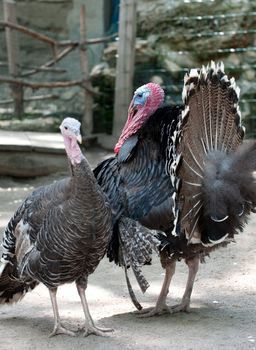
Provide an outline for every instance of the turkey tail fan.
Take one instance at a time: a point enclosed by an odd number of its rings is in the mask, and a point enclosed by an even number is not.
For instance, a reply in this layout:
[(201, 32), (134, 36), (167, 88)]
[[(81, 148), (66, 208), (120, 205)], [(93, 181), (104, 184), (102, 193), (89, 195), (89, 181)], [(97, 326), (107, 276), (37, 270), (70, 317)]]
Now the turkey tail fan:
[(15, 266), (10, 264), (7, 264), (3, 270), (0, 279), (0, 304), (11, 304), (15, 303), (19, 301), (24, 297), (26, 293), (34, 289), (39, 283), (36, 281), (24, 281), (19, 279), (15, 275)]
[(241, 147), (244, 135), (244, 129), (241, 125), (241, 119), (238, 105), (239, 91), (233, 78), (229, 79), (225, 74), (223, 64), (217, 64), (213, 62), (207, 68), (203, 67), (200, 71), (193, 69), (184, 79), (183, 99), (185, 104), (177, 134), (176, 140), (177, 144), (176, 153), (175, 176), (182, 181), (176, 182), (176, 200), (179, 216), (177, 228), (183, 232), (190, 243), (201, 243), (207, 246), (211, 246), (233, 238), (234, 234), (241, 230), (255, 201), (256, 189), (253, 173), (256, 163), (256, 144)]
[(242, 230), (244, 224), (251, 211), (255, 206), (256, 202), (256, 181), (254, 172), (256, 168), (256, 143), (252, 141), (252, 144), (245, 144), (239, 147), (237, 151), (226, 155), (222, 152), (218, 153), (216, 152), (209, 155), (205, 163), (204, 172), (203, 193), (202, 198), (204, 203), (203, 210), (203, 215), (199, 221), (199, 229), (202, 234), (202, 240), (204, 244), (217, 242), (225, 237), (231, 238), (240, 230)]

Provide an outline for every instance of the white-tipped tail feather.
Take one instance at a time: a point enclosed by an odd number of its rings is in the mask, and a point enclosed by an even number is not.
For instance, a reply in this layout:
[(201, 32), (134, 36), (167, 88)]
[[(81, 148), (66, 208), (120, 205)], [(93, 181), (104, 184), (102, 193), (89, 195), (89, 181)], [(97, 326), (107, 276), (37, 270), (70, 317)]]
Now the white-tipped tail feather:
[(207, 246), (218, 244), (233, 237), (238, 231), (242, 229), (251, 208), (255, 206), (256, 192), (256, 186), (252, 175), (256, 168), (256, 144), (241, 146), (244, 135), (244, 129), (241, 124), (241, 116), (238, 104), (240, 90), (237, 86), (234, 78), (229, 79), (225, 73), (223, 63), (216, 64), (212, 61), (210, 65), (199, 70), (193, 70), (185, 77), (182, 97), (185, 105), (178, 128), (174, 142), (177, 146), (173, 159), (181, 158), (179, 165), (174, 167), (171, 161), (168, 168), (172, 170), (173, 178), (177, 177), (181, 179), (181, 186), (177, 189), (176, 209), (179, 213), (179, 221), (174, 229), (180, 234), (184, 232), (190, 243), (197, 242), (200, 236), (200, 242)]

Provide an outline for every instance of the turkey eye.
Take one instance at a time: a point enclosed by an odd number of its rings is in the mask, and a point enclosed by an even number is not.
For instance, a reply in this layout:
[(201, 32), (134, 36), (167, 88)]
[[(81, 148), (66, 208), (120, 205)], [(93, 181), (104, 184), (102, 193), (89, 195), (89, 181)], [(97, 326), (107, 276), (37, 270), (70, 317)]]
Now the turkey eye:
[(141, 98), (143, 95), (142, 93), (138, 94), (137, 96)]
[(69, 128), (65, 126), (64, 125), (64, 129), (68, 130), (67, 129)]

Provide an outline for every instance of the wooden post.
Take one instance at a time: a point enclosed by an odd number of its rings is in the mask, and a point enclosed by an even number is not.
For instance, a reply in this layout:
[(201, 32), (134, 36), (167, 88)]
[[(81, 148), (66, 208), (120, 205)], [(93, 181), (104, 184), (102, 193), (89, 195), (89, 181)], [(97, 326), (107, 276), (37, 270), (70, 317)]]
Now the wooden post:
[[(89, 66), (88, 57), (87, 46), (88, 45), (84, 44), (80, 46), (80, 61), (82, 74), (83, 84), (88, 89), (84, 89), (84, 102), (85, 104), (84, 109), (84, 113), (82, 121), (82, 129), (83, 135), (92, 133), (93, 129), (93, 98), (92, 94), (89, 90), (93, 91), (91, 83), (89, 80)], [(80, 43), (85, 42), (87, 38), (86, 21), (86, 10), (83, 4), (80, 9)]]
[(127, 113), (132, 94), (135, 56), (136, 30), (136, 0), (121, 0), (119, 19), (119, 35), (117, 64), (116, 73), (115, 90), (114, 113), (113, 135), (117, 140), (119, 136), (127, 118)]
[[(14, 78), (19, 78), (21, 74), (20, 54), (17, 36), (17, 32), (14, 30), (7, 27), (5, 28), (6, 35), (6, 39), (8, 59), (9, 73)], [(11, 89), (12, 91), (12, 95), (14, 102), (14, 113), (16, 117), (21, 118), (24, 112), (23, 105), (23, 89), (21, 85), (12, 85)], [(16, 9), (16, 5), (15, 1), (9, 0), (4, 0), (3, 6), (4, 12), (4, 17), (5, 21), (11, 22), (16, 24), (17, 22)]]

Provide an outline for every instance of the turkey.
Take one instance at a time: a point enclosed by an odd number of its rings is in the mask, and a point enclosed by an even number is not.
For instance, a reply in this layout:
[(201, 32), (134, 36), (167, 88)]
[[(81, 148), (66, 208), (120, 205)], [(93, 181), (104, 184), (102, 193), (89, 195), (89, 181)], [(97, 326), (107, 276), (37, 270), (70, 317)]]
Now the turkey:
[[(213, 250), (234, 240), (234, 234), (241, 230), (250, 211), (254, 207), (255, 189), (255, 181), (252, 173), (255, 169), (255, 143), (234, 152), (242, 142), (244, 132), (241, 125), (238, 103), (238, 90), (233, 79), (229, 80), (223, 71), (224, 67), (213, 63), (211, 67), (203, 68), (200, 73), (194, 70), (186, 77), (183, 94), (184, 106), (163, 106), (164, 93), (160, 86), (151, 83), (144, 85), (136, 90), (128, 111), (128, 118), (115, 149), (116, 157), (105, 160), (94, 170), (98, 182), (108, 197), (115, 214), (116, 222), (123, 215), (138, 221), (149, 229), (162, 230), (165, 234), (157, 235), (161, 242), (159, 249), (161, 263), (165, 271), (165, 278), (155, 307), (142, 311), (141, 316), (147, 317), (168, 312), (188, 311), (195, 277), (200, 263)], [(188, 267), (188, 277), (184, 294), (181, 303), (170, 308), (166, 303), (170, 283), (175, 271), (176, 262), (183, 258)], [(108, 249), (108, 258), (120, 264), (120, 251), (125, 238), (128, 246), (136, 246), (136, 239), (128, 234), (121, 237), (116, 224)], [(223, 175), (227, 182), (222, 182)]]
[(71, 173), (70, 177), (56, 182), (48, 186), (41, 187), (35, 190), (22, 204), (11, 219), (6, 228), (3, 238), (3, 253), (0, 270), (0, 304), (17, 302), (30, 290), (34, 288), (41, 282), (48, 288), (52, 304), (54, 319), (54, 328), (51, 336), (62, 333), (74, 336), (76, 332), (66, 329), (61, 323), (57, 304), (56, 295), (58, 286), (75, 281), (85, 316), (84, 335), (92, 334), (103, 335), (111, 329), (97, 328), (90, 315), (85, 295), (88, 276), (95, 270), (105, 253), (112, 229), (112, 217), (110, 207), (94, 176), (86, 159), (83, 155), (77, 143), (81, 139), (80, 132), (80, 122), (72, 118), (65, 118), (61, 125), (60, 129), (63, 136), (66, 152), (70, 161)]
[[(130, 259), (133, 270), (148, 260), (143, 258), (143, 254), (149, 256), (145, 251), (149, 252), (152, 246), (159, 247), (159, 235), (153, 235), (154, 239), (149, 243), (149, 235), (143, 235), (139, 241), (129, 232), (120, 231), (120, 222), (124, 217), (137, 221), (148, 229), (164, 231), (166, 235), (171, 235), (173, 228), (173, 199), (174, 189), (169, 175), (166, 170), (167, 151), (169, 136), (175, 132), (182, 108), (178, 106), (168, 106), (163, 104), (164, 98), (164, 91), (158, 84), (150, 83), (139, 87), (135, 92), (128, 111), (128, 118), (120, 137), (115, 147), (116, 156), (107, 159), (102, 162), (93, 170), (98, 182), (107, 196), (112, 208), (114, 220), (114, 228), (107, 254), (110, 260), (122, 265), (123, 261), (122, 255), (131, 255), (132, 248), (137, 253), (132, 256), (139, 256), (138, 261)], [(169, 259), (161, 253), (162, 264), (166, 269), (166, 280), (173, 273), (168, 264)], [(165, 289), (161, 293), (154, 313), (160, 313), (165, 308), (162, 293), (165, 293)], [(141, 253), (142, 245), (147, 248)]]

